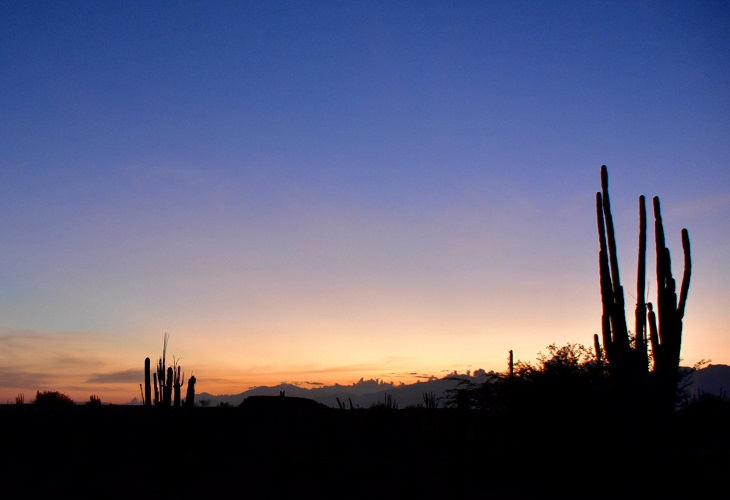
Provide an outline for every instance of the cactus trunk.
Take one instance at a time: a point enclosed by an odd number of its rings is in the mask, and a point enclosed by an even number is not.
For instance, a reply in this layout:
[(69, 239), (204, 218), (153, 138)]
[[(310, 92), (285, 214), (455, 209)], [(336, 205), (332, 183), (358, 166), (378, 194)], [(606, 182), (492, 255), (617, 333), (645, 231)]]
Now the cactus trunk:
[(178, 366), (175, 373), (173, 387), (174, 391), (173, 406), (176, 407), (181, 407), (181, 393), (182, 381), (181, 368)]
[(163, 406), (167, 407), (171, 406), (172, 400), (172, 395), (173, 373), (173, 368), (168, 366), (167, 371), (166, 378), (164, 386), (163, 399)]
[(193, 376), (191, 376), (188, 381), (186, 396), (185, 402), (185, 406), (190, 407), (194, 407), (195, 388), (196, 378)]
[(145, 374), (144, 399), (144, 403), (146, 407), (151, 407), (151, 381), (150, 377), (151, 371), (151, 361), (148, 356), (145, 360)]

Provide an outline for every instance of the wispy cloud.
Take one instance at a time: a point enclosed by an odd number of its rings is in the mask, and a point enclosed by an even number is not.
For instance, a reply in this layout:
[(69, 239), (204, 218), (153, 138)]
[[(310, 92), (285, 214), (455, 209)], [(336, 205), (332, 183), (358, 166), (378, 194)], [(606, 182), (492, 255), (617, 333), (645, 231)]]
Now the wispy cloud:
[(87, 380), (88, 383), (115, 384), (125, 383), (124, 384), (139, 382), (143, 379), (143, 376), (140, 369), (130, 369), (126, 370), (118, 371), (107, 373), (96, 373), (91, 375)]
[(27, 388), (35, 388), (47, 386), (53, 378), (51, 374), (44, 372), (39, 372), (8, 368), (0, 369), (0, 388), (4, 389)]
[(665, 208), (662, 205), (662, 212), (666, 211), (668, 216), (686, 218), (711, 215), (726, 211), (730, 208), (730, 193), (718, 193), (682, 202)]
[(4, 366), (18, 366), (20, 362), (26, 367), (46, 366), (54, 370), (71, 371), (80, 370), (88, 373), (90, 367), (98, 367), (104, 365), (97, 353), (91, 353), (87, 346), (87, 340), (88, 334), (69, 332), (44, 332), (32, 330), (13, 330), (0, 333), (0, 363)]
[(7, 330), (0, 334), (0, 352), (7, 352), (12, 350), (26, 348), (46, 342), (51, 339), (51, 336), (42, 334), (32, 330)]

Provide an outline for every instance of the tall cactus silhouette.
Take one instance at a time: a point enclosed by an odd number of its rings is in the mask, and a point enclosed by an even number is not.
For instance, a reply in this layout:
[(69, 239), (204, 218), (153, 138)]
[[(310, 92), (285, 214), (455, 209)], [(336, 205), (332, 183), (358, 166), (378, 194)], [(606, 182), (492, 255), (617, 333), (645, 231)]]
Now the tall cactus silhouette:
[(191, 376), (188, 380), (187, 387), (187, 391), (185, 401), (185, 406), (190, 407), (194, 407), (195, 390), (195, 386), (196, 380), (195, 376)]
[(171, 406), (172, 400), (173, 378), (173, 367), (167, 367), (166, 380), (163, 389), (163, 406), (167, 407)]
[(146, 407), (151, 407), (151, 361), (148, 356), (145, 360), (145, 366), (144, 399), (144, 403)]
[[(624, 293), (620, 278), (616, 243), (608, 189), (608, 170), (604, 164), (601, 168), (601, 191), (596, 194), (596, 210), (599, 239), (599, 272), (602, 303), (602, 336), (604, 357), (608, 365), (609, 373), (618, 391), (624, 396), (635, 396), (634, 402), (641, 401), (646, 389), (650, 390), (651, 402), (662, 411), (672, 411), (675, 403), (682, 335), (682, 323), (691, 275), (691, 258), (689, 236), (686, 229), (682, 229), (682, 240), (684, 255), (684, 270), (678, 303), (671, 267), (670, 253), (665, 244), (663, 225), (658, 197), (653, 198), (657, 285), (657, 313), (654, 312), (652, 303), (644, 303), (646, 263), (646, 220), (645, 197), (639, 196), (639, 249), (637, 272), (637, 302), (635, 312), (635, 331), (632, 339), (629, 334), (625, 313)], [(594, 341), (599, 360), (601, 355), (599, 341), (596, 335)], [(648, 344), (651, 348), (652, 366), (649, 370)], [(647, 310), (649, 329), (647, 342)]]
[(183, 374), (181, 374), (181, 367), (177, 365), (177, 363), (175, 360), (175, 365), (173, 368), (174, 379), (173, 384), (173, 407), (181, 407), (181, 388), (183, 384)]
[(683, 228), (681, 233), (684, 256), (684, 268), (679, 297), (677, 297), (675, 281), (672, 275), (670, 253), (665, 243), (659, 198), (655, 196), (653, 203), (655, 218), (655, 237), (657, 256), (656, 260), (657, 292), (657, 313), (649, 304), (649, 334), (653, 355), (653, 368), (656, 376), (655, 385), (660, 402), (674, 404), (680, 359), (684, 315), (691, 274), (691, 251), (688, 231)]

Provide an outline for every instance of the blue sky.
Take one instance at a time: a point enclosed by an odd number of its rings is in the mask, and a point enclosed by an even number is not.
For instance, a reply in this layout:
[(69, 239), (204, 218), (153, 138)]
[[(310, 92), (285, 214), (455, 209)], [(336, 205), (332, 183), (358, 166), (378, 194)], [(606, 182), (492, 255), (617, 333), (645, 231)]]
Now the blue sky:
[(688, 228), (695, 257), (682, 352), (686, 362), (730, 363), (727, 301), (730, 245), (730, 98), (730, 6), (720, 2), (281, 2), (3, 2), (0, 6), (0, 233), (0, 368), (5, 380), (0, 400), (41, 389), (59, 389), (85, 400), (91, 393), (124, 402), (136, 395), (144, 358), (160, 356), (164, 331), (170, 333), (169, 351), (197, 376), (200, 390), (239, 392), (253, 385), (282, 382), (346, 382), (372, 376), (396, 381), (466, 369), (503, 369), (509, 348), (527, 361), (551, 343), (590, 342), (601, 326), (594, 202), (601, 164), (607, 164), (625, 287), (634, 282), (638, 195), (660, 196), (676, 276), (681, 273), (680, 229)]

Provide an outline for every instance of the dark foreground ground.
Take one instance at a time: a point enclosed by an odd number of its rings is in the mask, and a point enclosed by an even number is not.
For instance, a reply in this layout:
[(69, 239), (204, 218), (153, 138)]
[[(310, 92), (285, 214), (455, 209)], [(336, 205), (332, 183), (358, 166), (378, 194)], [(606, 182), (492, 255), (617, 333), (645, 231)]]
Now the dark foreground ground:
[(692, 498), (714, 491), (730, 492), (730, 413), (726, 404), (678, 415), (658, 431), (656, 422), (641, 422), (629, 429), (613, 425), (610, 418), (598, 419), (572, 414), (493, 415), (444, 409), (360, 410), (337, 410), (319, 406), (281, 404), (242, 408), (148, 408), (132, 406), (82, 406), (42, 409), (32, 405), (0, 407), (1, 448), (4, 459), (0, 485), (2, 498), (340, 498), (344, 499), (423, 498)]

